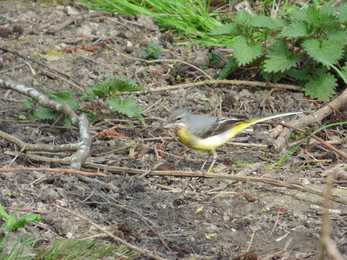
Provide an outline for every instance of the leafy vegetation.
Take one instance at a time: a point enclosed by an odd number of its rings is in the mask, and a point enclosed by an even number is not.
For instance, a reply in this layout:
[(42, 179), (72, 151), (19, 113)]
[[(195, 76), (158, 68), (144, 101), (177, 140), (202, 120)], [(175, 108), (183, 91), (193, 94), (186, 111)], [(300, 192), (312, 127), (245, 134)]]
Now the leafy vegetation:
[[(166, 28), (173, 28), (186, 37), (193, 38), (198, 42), (214, 46), (225, 46), (234, 49), (234, 54), (220, 75), (219, 79), (225, 78), (239, 66), (246, 66), (259, 67), (264, 79), (277, 82), (283, 78), (290, 78), (296, 81), (303, 87), (303, 91), (310, 97), (328, 101), (335, 93), (337, 82), (341, 74), (331, 70), (332, 66), (336, 66), (343, 74), (347, 76), (347, 66), (341, 68), (347, 60), (346, 50), (347, 40), (347, 6), (343, 5), (336, 7), (330, 5), (334, 0), (322, 5), (318, 0), (300, 9), (285, 2), (285, 10), (276, 17), (269, 17), (261, 14), (255, 15), (242, 10), (237, 12), (235, 16), (224, 16), (210, 11), (209, 1), (195, 0), (162, 1), (158, 0), (118, 0), (117, 2), (108, 0), (79, 0), (91, 8), (134, 15), (139, 14), (145, 14), (151, 16), (160, 25)], [(224, 26), (219, 20), (225, 21)]]
[(88, 100), (100, 97), (109, 97), (117, 95), (117, 93), (122, 92), (135, 92), (143, 90), (143, 89), (139, 87), (136, 83), (131, 80), (122, 79), (116, 78), (108, 78), (102, 83), (98, 83), (94, 86), (86, 89), (86, 92), (82, 95), (82, 100)]
[[(135, 254), (126, 247), (113, 244), (107, 244), (102, 242), (71, 239), (62, 239), (60, 240), (55, 240), (53, 244), (43, 249), (35, 255), (35, 259), (46, 259), (50, 260), (59, 259), (98, 259), (111, 256), (115, 259), (134, 259)], [(30, 259), (27, 255), (30, 252), (24, 248), (36, 242), (41, 239), (20, 237), (14, 245), (12, 239), (8, 239), (9, 233), (16, 231), (16, 229), (24, 227), (31, 221), (41, 221), (41, 215), (36, 215), (26, 214), (19, 219), (13, 216), (8, 215), (0, 203), (0, 216), (5, 220), (5, 224), (1, 227), (7, 231), (6, 235), (0, 236), (0, 258), (5, 260), (16, 259)], [(32, 257), (34, 255), (31, 251)], [(2, 234), (6, 234), (3, 231)]]
[(8, 215), (1, 204), (0, 205), (0, 215), (5, 221), (5, 223), (2, 228), (4, 228), (7, 232), (11, 232), (19, 228), (24, 227), (25, 227), (26, 224), (32, 221), (38, 221), (38, 223), (41, 219), (41, 216), (39, 215), (34, 215), (26, 214), (24, 215), (19, 219), (13, 216)]
[(143, 1), (135, 0), (78, 0), (92, 9), (103, 10), (124, 14), (134, 15), (147, 15), (154, 18), (155, 21), (160, 25), (165, 28), (176, 30), (183, 34), (188, 38), (194, 38), (200, 42), (211, 45), (216, 42), (218, 37), (211, 37), (208, 33), (211, 29), (223, 25), (218, 21), (219, 13), (210, 13), (210, 8), (209, 1), (201, 0), (177, 0), (173, 1), (153, 0), (147, 0)]
[[(22, 259), (26, 246), (36, 242), (41, 239), (35, 239), (31, 238), (27, 239), (23, 237), (19, 237), (19, 239), (15, 239), (16, 243), (13, 243), (13, 238), (8, 238), (19, 228), (25, 227), (29, 222), (36, 221), (41, 221), (41, 215), (37, 215), (27, 214), (24, 215), (19, 219), (13, 216), (8, 215), (0, 203), (0, 215), (5, 221), (1, 228), (6, 231), (2, 231), (0, 235), (0, 258), (5, 260), (16, 259)], [(12, 236), (18, 236), (16, 234)]]
[[(116, 96), (121, 92), (134, 92), (144, 90), (131, 80), (127, 80), (114, 78), (108, 78), (102, 83), (98, 83), (93, 87), (87, 88), (81, 99), (83, 101), (98, 98), (107, 98), (107, 103), (112, 109), (111, 113), (116, 113), (128, 117), (136, 117), (143, 125), (144, 123), (141, 113), (144, 109), (134, 99), (122, 99)], [(88, 120), (92, 123), (98, 120), (98, 115), (92, 111), (80, 108), (80, 100), (74, 97), (74, 91), (61, 92), (50, 92), (49, 97), (53, 100), (61, 104), (67, 104), (75, 111), (86, 113), (90, 116)], [(50, 108), (40, 107), (35, 110), (36, 101), (28, 99), (25, 103), (31, 112), (34, 111), (33, 119), (44, 120), (55, 120), (61, 116), (61, 113)], [(71, 124), (67, 118), (64, 118), (64, 124), (70, 126)]]
[[(61, 113), (52, 109), (44, 107), (39, 107), (35, 110), (37, 102), (36, 101), (32, 99), (27, 99), (29, 100), (26, 100), (25, 104), (29, 110), (28, 112), (33, 112), (33, 116), (32, 119), (37, 119), (41, 121), (46, 120), (56, 120), (60, 115), (61, 117)], [(66, 104), (70, 106), (74, 111), (76, 111), (80, 109), (79, 105), (79, 101), (75, 98), (73, 96), (75, 91), (71, 90), (70, 91), (60, 92), (50, 92), (48, 95), (51, 99), (61, 104)], [(71, 126), (71, 122), (66, 118), (64, 118), (64, 121), (65, 125)]]
[(112, 259), (133, 259), (135, 255), (134, 253), (124, 246), (120, 246), (113, 244), (107, 244), (100, 242), (96, 241), (92, 241), (72, 239), (65, 239), (63, 240), (56, 240), (53, 244), (41, 251), (38, 255), (38, 259), (45, 259), (49, 260), (62, 259), (68, 260), (87, 259), (101, 259), (112, 256)]
[(116, 97), (117, 93), (122, 92), (134, 92), (144, 90), (131, 80), (117, 79), (113, 78), (109, 78), (103, 83), (99, 83), (92, 87), (87, 89), (82, 98), (84, 100), (100, 97), (108, 97), (107, 103), (112, 109), (112, 113), (118, 113), (128, 117), (134, 117), (138, 119), (142, 124), (146, 124), (145, 123), (140, 113), (145, 110), (135, 100), (131, 99), (123, 99)]
[(156, 60), (160, 58), (160, 56), (162, 53), (163, 46), (161, 45), (156, 45), (151, 42), (148, 42), (148, 47), (141, 53), (140, 54), (144, 59), (149, 60)]
[[(227, 46), (234, 49), (234, 55), (237, 62), (237, 66), (259, 64), (263, 71), (263, 76), (267, 79), (277, 81), (283, 77), (290, 77), (299, 81), (306, 95), (323, 100), (329, 100), (335, 93), (335, 89), (339, 75), (335, 75), (330, 70), (332, 65), (339, 66), (340, 63), (346, 62), (346, 55), (345, 50), (347, 43), (347, 6), (341, 6), (337, 8), (326, 5), (317, 8), (312, 5), (310, 5), (305, 8), (297, 10), (285, 15), (281, 18), (272, 18), (259, 15), (253, 16), (244, 11), (238, 12), (235, 18), (236, 22), (224, 25), (211, 31), (213, 35), (228, 34), (234, 40)], [(270, 40), (275, 43), (267, 45)], [(223, 77), (227, 76), (223, 73)]]

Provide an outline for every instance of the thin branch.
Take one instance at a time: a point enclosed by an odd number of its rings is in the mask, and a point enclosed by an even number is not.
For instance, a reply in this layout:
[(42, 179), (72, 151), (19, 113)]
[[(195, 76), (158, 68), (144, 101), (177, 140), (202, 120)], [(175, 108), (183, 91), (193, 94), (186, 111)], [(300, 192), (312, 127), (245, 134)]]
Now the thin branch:
[(323, 221), (321, 233), (320, 244), (318, 251), (318, 255), (317, 260), (321, 260), (325, 259), (325, 252), (326, 252), (336, 260), (343, 260), (344, 258), (341, 254), (337, 249), (331, 239), (331, 227), (329, 210), (330, 198), (332, 194), (332, 192), (334, 181), (334, 174), (336, 169), (332, 169), (329, 173), (327, 177), (327, 180), (326, 189), (324, 193), (324, 198), (322, 204), (324, 209), (323, 214)]
[[(335, 110), (337, 110), (347, 103), (347, 88), (342, 94), (322, 108), (311, 114), (301, 117), (296, 120), (292, 121), (289, 122), (290, 125), (301, 128), (304, 126), (310, 125), (319, 122), (329, 115)], [(291, 134), (291, 130), (289, 128), (285, 128), (282, 132), (280, 136), (279, 136), (274, 144), (277, 150), (281, 150), (285, 145)]]
[(85, 20), (96, 17), (103, 16), (112, 16), (112, 14), (111, 12), (103, 11), (93, 11), (95, 12), (90, 12), (83, 14), (74, 15), (70, 17), (62, 23), (51, 28), (46, 31), (46, 33), (55, 33), (63, 29), (74, 22), (78, 21), (79, 20)]
[(109, 178), (110, 176), (101, 173), (82, 171), (73, 169), (59, 168), (44, 168), (26, 167), (19, 167), (15, 168), (0, 168), (0, 172), (7, 172), (26, 171), (41, 171), (60, 172), (70, 173), (87, 176), (91, 176), (95, 177), (97, 176), (101, 177), (105, 177)]
[[(240, 176), (221, 174), (217, 174), (183, 171), (153, 171), (148, 175), (155, 176), (166, 176), (189, 177), (211, 178), (218, 179), (227, 179), (239, 181), (244, 181), (259, 182), (269, 184), (274, 186), (285, 187), (292, 189), (296, 189), (301, 191), (311, 193), (323, 197), (324, 195), (322, 192), (309, 188), (299, 183), (280, 181), (274, 179), (255, 177)], [(98, 164), (92, 163), (87, 161), (83, 165), (83, 167), (88, 167), (96, 169), (101, 169), (106, 170), (110, 172), (123, 174), (124, 173), (135, 175), (139, 175), (143, 174), (147, 172), (146, 170), (142, 170), (125, 167), (121, 167)], [(64, 164), (68, 164), (68, 161), (59, 159), (51, 158), (44, 157), (35, 155), (25, 155), (34, 160), (39, 161), (52, 162)], [(347, 200), (341, 197), (336, 195), (332, 195), (330, 200), (340, 203), (347, 204)], [(10, 154), (14, 156), (17, 154), (14, 152), (5, 152), (5, 154)]]
[[(42, 106), (52, 109), (61, 113), (65, 115), (71, 122), (75, 126), (79, 128), (80, 138), (81, 139), (76, 148), (76, 152), (71, 158), (70, 164), (73, 169), (79, 169), (84, 161), (88, 157), (90, 153), (91, 137), (89, 131), (89, 124), (86, 116), (83, 114), (79, 116), (66, 104), (61, 104), (48, 98), (47, 96), (33, 88), (27, 87), (23, 85), (18, 84), (11, 81), (5, 81), (0, 78), (0, 88), (11, 89), (22, 94), (32, 98), (38, 102)], [(19, 145), (30, 146), (22, 142), (17, 142), (19, 141), (14, 139)], [(72, 146), (68, 144), (64, 147), (69, 148)], [(32, 148), (36, 148), (34, 144)], [(55, 147), (51, 149), (55, 149)]]
[[(347, 154), (344, 153), (333, 146), (329, 143), (325, 141), (317, 136), (313, 134), (310, 134), (308, 135), (318, 141), (324, 145), (328, 148), (334, 151), (346, 159), (347, 159)], [(286, 127), (291, 128), (296, 131), (300, 132), (304, 134), (308, 134), (303, 130), (288, 124), (281, 122), (280, 124)]]
[[(145, 94), (164, 91), (168, 91), (177, 89), (182, 88), (190, 88), (205, 85), (215, 85), (222, 84), (238, 86), (258, 87), (269, 88), (277, 88), (283, 90), (303, 91), (302, 90), (302, 88), (294, 85), (281, 84), (277, 84), (262, 82), (254, 81), (232, 80), (204, 80), (206, 81), (202, 81), (191, 83), (181, 84), (172, 86), (168, 86), (151, 90), (148, 90), (136, 92), (132, 92), (132, 93), (137, 94)], [(130, 92), (123, 92), (120, 94), (130, 94)], [(170, 61), (181, 61), (179, 60), (167, 60)], [(160, 61), (166, 61), (164, 60), (157, 60)]]

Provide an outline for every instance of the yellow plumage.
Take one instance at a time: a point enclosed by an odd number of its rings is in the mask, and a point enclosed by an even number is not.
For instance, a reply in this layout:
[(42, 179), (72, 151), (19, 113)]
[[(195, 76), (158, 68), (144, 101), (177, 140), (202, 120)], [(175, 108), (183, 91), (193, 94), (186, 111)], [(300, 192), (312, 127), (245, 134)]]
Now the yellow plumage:
[(176, 130), (176, 133), (180, 141), (191, 149), (209, 151), (215, 159), (217, 156), (215, 149), (220, 146), (229, 141), (239, 133), (248, 127), (259, 122), (274, 118), (303, 113), (301, 112), (292, 112), (272, 115), (243, 121), (243, 120), (234, 119), (218, 118), (201, 115), (192, 114), (185, 110), (180, 109), (173, 112), (168, 118), (168, 122), (165, 126), (165, 128), (172, 128)]

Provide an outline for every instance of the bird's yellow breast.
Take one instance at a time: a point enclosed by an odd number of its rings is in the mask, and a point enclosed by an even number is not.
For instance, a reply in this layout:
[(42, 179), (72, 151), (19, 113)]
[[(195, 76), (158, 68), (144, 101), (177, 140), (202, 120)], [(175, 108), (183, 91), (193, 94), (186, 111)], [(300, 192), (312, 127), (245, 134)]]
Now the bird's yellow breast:
[(231, 130), (222, 133), (218, 135), (202, 139), (202, 138), (195, 136), (190, 133), (187, 128), (177, 131), (177, 135), (179, 139), (182, 143), (190, 148), (197, 150), (204, 150), (206, 151), (215, 149), (225, 143), (232, 139), (234, 135)]
[(185, 145), (193, 149), (198, 150), (206, 150), (206, 151), (215, 149), (220, 146), (229, 141), (236, 135), (253, 123), (253, 120), (249, 120), (249, 121), (236, 125), (230, 129), (217, 135), (211, 136), (203, 139), (194, 135), (189, 132), (188, 128), (184, 128), (180, 130), (177, 131), (177, 135), (180, 141)]

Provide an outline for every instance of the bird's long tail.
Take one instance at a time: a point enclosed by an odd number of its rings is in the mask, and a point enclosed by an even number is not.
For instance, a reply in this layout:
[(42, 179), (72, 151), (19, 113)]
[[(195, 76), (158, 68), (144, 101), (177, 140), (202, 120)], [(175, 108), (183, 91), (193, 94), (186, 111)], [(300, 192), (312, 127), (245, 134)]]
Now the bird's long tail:
[(302, 112), (290, 112), (286, 113), (283, 113), (266, 116), (258, 118), (253, 118), (249, 120), (244, 121), (235, 126), (231, 129), (232, 131), (232, 136), (234, 136), (236, 135), (245, 129), (254, 124), (271, 119), (280, 117), (294, 115), (304, 113)]

